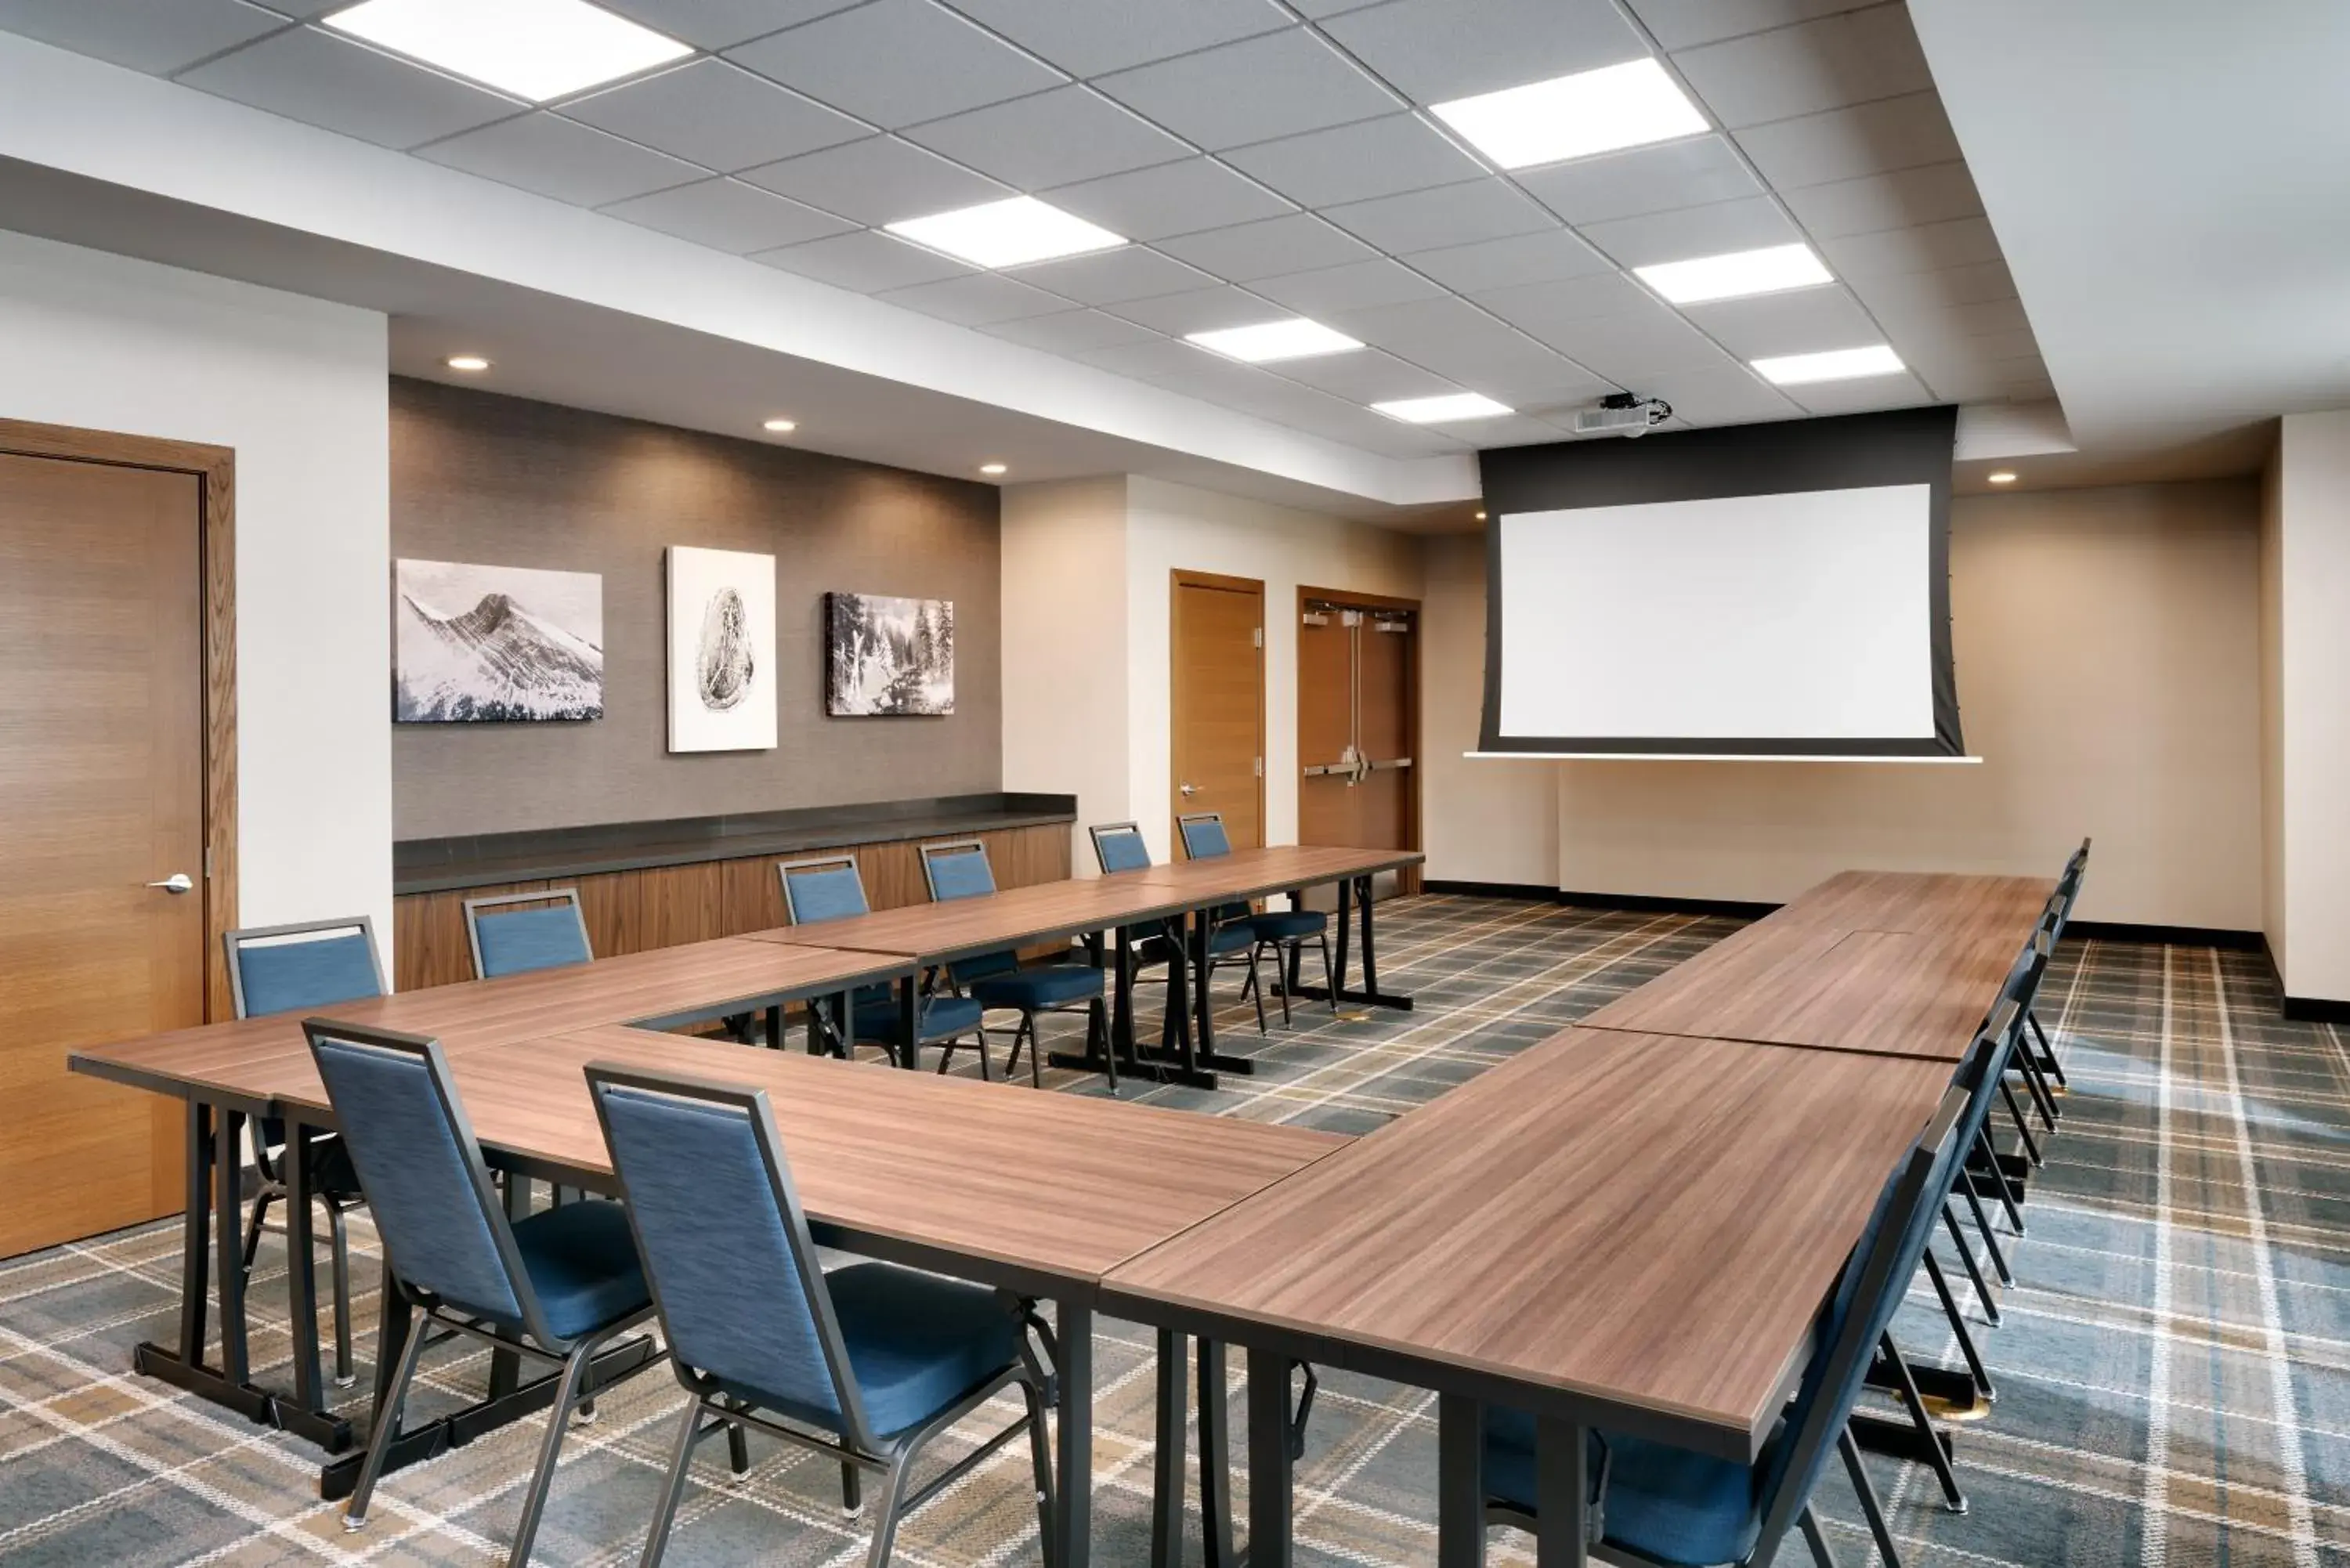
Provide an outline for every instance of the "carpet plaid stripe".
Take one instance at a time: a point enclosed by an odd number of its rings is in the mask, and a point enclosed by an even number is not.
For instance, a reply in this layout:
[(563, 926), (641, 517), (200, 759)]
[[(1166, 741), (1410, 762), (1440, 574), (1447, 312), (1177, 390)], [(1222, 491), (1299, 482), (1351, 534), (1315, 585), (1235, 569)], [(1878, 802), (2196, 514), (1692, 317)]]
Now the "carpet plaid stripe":
[[(2066, 941), (2047, 980), (2042, 1010), (2072, 1079), (2064, 1123), (2035, 1179), (2001, 1328), (1976, 1327), (2002, 1392), (1990, 1419), (1957, 1429), (1959, 1468), (1971, 1511), (1950, 1515), (1929, 1474), (1884, 1459), (1868, 1461), (1908, 1563), (1981, 1567), (2324, 1564), (2350, 1558), (2350, 1054), (2334, 1028), (2285, 1022), (2265, 965), (2235, 950)], [(9, 1564), (463, 1563), (502, 1552), (539, 1428), (527, 1422), (388, 1480), (366, 1533), (346, 1537), (336, 1509), (315, 1500), (315, 1451), (127, 1372), (131, 1345), (170, 1332), (178, 1234), (168, 1221), (0, 1263), (0, 1561)], [(1298, 1005), (1296, 1027), (1261, 1044), (1228, 971), (1217, 983), (1222, 1047), (1258, 1056), (1261, 1072), (1215, 1091), (1127, 1088), (1155, 1104), (1362, 1133), (1427, 1101), (1675, 964), (1736, 928), (1730, 919), (1430, 896), (1381, 908), (1382, 981), (1419, 999), (1411, 1014)], [(1434, 1401), (1426, 1392), (1336, 1373), (1326, 1376), (1297, 1483), (1298, 1561), (1314, 1568), (1404, 1568), (1433, 1560)], [(713, 1448), (681, 1514), (671, 1563), (844, 1565), (861, 1560), (864, 1529), (840, 1515), (832, 1465), (755, 1438), (754, 1471), (733, 1480)], [(536, 1556), (549, 1564), (632, 1563), (663, 1463), (677, 1390), (660, 1376), (628, 1385), (571, 1438)], [(1146, 1561), (1153, 1411), (1149, 1334), (1135, 1324), (1103, 1322), (1097, 1350), (1097, 1561), (1116, 1566)], [(1009, 1449), (907, 1522), (897, 1558), (910, 1568), (989, 1568), (1039, 1560), (1022, 1454)], [(265, 1241), (251, 1294), (255, 1376), (282, 1383), (288, 1355), (282, 1247)], [(486, 1353), (455, 1345), (427, 1356), (415, 1407), (425, 1416), (472, 1398), (486, 1379)], [(1953, 1338), (1921, 1282), (1895, 1325), (1913, 1359), (1960, 1366)], [(1875, 1560), (1854, 1499), (1840, 1474), (1825, 1484), (1819, 1505), (1843, 1562)], [(374, 1237), (357, 1225), (361, 1414), (372, 1344)], [(1521, 1538), (1496, 1533), (1493, 1562), (1530, 1563)], [(1051, 1088), (1098, 1094), (1099, 1081), (1055, 1072)], [(1048, 1020), (1048, 1046), (1076, 1024)]]

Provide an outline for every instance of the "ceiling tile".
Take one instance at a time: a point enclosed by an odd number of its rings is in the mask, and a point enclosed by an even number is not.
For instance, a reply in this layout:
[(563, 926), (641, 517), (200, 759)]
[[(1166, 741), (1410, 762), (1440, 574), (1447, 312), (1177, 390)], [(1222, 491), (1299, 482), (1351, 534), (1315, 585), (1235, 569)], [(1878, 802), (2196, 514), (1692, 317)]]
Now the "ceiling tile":
[(1814, 415), (1828, 415), (1918, 406), (1937, 400), (1914, 376), (1904, 374), (1816, 383), (1781, 389), (1793, 400)]
[(702, 169), (540, 110), (485, 127), (419, 149), (416, 156), (566, 202), (594, 207), (705, 177)]
[(1328, 34), (1422, 106), (1625, 62), (1648, 54), (1647, 45), (1607, 0), (1393, 0), (1346, 15), (1325, 24)]
[(1960, 150), (1938, 95), (1930, 89), (1754, 127), (1736, 133), (1737, 141), (1768, 181), (1781, 192), (1960, 158)]
[(2003, 262), (1994, 260), (1938, 270), (1870, 275), (1853, 280), (1854, 289), (1873, 310), (1940, 311), (1955, 306), (2012, 298), (2016, 293), (2012, 278)]
[(527, 106), (311, 28), (296, 28), (272, 36), (184, 73), (177, 78), (187, 85), (274, 113), (388, 147), (408, 148), (520, 112)]
[(1786, 26), (1878, 3), (1878, 0), (1629, 0), (1633, 10), (1662, 47), (1669, 51)]
[(1841, 277), (1850, 280), (1878, 275), (1923, 272), (2003, 261), (1988, 219), (1974, 215), (1906, 229), (1891, 230), (1824, 241), (1817, 246), (1825, 263)]
[(1271, 0), (1183, 0), (1173, 4), (1115, 5), (1099, 0), (948, 0), (957, 9), (1073, 74), (1090, 77), (1290, 26), (1290, 16)]
[(1846, 291), (1832, 285), (1762, 296), (1684, 306), (1684, 316), (1731, 354), (1745, 360), (1883, 341), (1885, 332)]
[(1639, 389), (1643, 395), (1660, 397), (1671, 405), (1677, 417), (1697, 426), (1721, 425), (1794, 417), (1803, 411), (1790, 400), (1742, 364), (1723, 363), (1661, 371), (1645, 379)]
[(1669, 308), (1649, 299), (1637, 307), (1562, 323), (1541, 334), (1542, 339), (1595, 373), (1631, 390), (1646, 392), (1648, 378), (1672, 369), (1717, 368), (1730, 362), (1725, 353)]
[(1804, 237), (1769, 199), (1755, 197), (1580, 226), (1583, 236), (1626, 267), (1634, 267), (1798, 242)]
[(1253, 282), (1251, 288), (1274, 302), (1308, 317), (1440, 296), (1444, 291), (1436, 285), (1391, 259), (1378, 257), (1338, 266), (1302, 272)]
[(342, 8), (351, 3), (351, 0), (268, 0), (267, 9), (280, 13), (288, 17), (308, 21), (328, 12)]
[(1685, 207), (1711, 204), (1761, 193), (1762, 188), (1724, 138), (1710, 135), (1598, 156), (1521, 172), (1518, 177), (1523, 186), (1563, 220), (1579, 225)]
[(1293, 200), (1310, 207), (1324, 207), (1454, 182), (1486, 173), (1485, 169), (1414, 115), (1401, 114), (1239, 149), (1229, 154), (1229, 161)]
[(974, 270), (936, 254), (875, 231), (860, 231), (759, 254), (753, 260), (860, 293), (873, 293), (971, 274)]
[(1100, 306), (1215, 286), (1217, 278), (1139, 244), (1024, 266), (1012, 274), (1021, 280), (1087, 305)]
[(1993, 333), (2029, 332), (2030, 324), (2021, 299), (2010, 296), (1980, 301), (1960, 302), (1939, 300), (1929, 304), (1867, 302), (1877, 317), (1889, 332), (1932, 339), (1973, 337)]
[(1965, 163), (1952, 161), (1785, 192), (1783, 197), (1799, 223), (1817, 240), (1917, 225), (1982, 213), (1982, 203)]
[(0, 29), (147, 73), (166, 75), (216, 53), (250, 41), (286, 26), (284, 18), (233, 0), (120, 0), (101, 5), (90, 0), (0, 0)]
[(1076, 352), (1074, 358), (1114, 373), (1143, 379), (1151, 379), (1190, 369), (1206, 351), (1190, 344), (1156, 337), (1149, 340)]
[(1257, 220), (1295, 211), (1292, 203), (1219, 163), (1202, 157), (1053, 189), (1043, 195), (1051, 203), (1131, 239), (1147, 241)]
[(1358, 404), (1456, 392), (1461, 389), (1451, 381), (1378, 349), (1366, 350), (1284, 362), (1274, 368), (1275, 373)]
[(1904, 5), (1893, 3), (1674, 53), (1672, 61), (1721, 125), (1737, 129), (1930, 88), (1933, 82)]
[(1120, 345), (1165, 340), (1149, 329), (1096, 310), (1074, 310), (984, 325), (979, 329), (989, 335), (1055, 354), (1068, 355)]
[(1590, 380), (1552, 351), (1462, 300), (1449, 296), (1333, 315), (1329, 325), (1471, 389), (1508, 401), (1526, 389), (1564, 388)]
[(1350, 11), (1361, 9), (1380, 0), (1289, 0), (1295, 9), (1308, 18), (1316, 20)]
[(1557, 442), (1563, 432), (1559, 426), (1524, 413), (1510, 416), (1461, 422), (1443, 426), (1475, 442), (1482, 450)]
[(702, 58), (672, 70), (564, 104), (562, 115), (720, 171), (729, 172), (870, 136), (871, 128), (740, 67), (714, 58)]
[(1400, 107), (1390, 93), (1309, 28), (1294, 28), (1101, 78), (1096, 86), (1159, 123), (1211, 151), (1388, 114)]
[(1073, 85), (933, 121), (906, 132), (906, 137), (1022, 190), (1032, 191), (1088, 180), (1185, 158), (1191, 149), (1087, 87)]
[(1112, 314), (1172, 336), (1249, 325), (1283, 318), (1284, 309), (1242, 290), (1226, 286), (1210, 288), (1117, 304), (1107, 307)]
[(664, 190), (605, 207), (607, 214), (736, 254), (793, 244), (853, 229), (846, 221), (737, 181), (719, 178)]
[(877, 226), (1014, 195), (1010, 189), (894, 137), (876, 137), (743, 171), (743, 179), (862, 223)]
[(1544, 283), (1615, 270), (1611, 263), (1567, 230), (1555, 230), (1413, 254), (1409, 265), (1455, 290), (1465, 292)]
[(1555, 282), (1480, 292), (1471, 296), (1473, 302), (1554, 347), (1563, 325), (1597, 316), (1640, 311), (1656, 303), (1627, 275), (1611, 271)]
[(1326, 267), (1371, 257), (1372, 250), (1312, 213), (1293, 214), (1163, 240), (1158, 247), (1221, 277), (1238, 282)]
[[(600, 0), (601, 4), (671, 36), (706, 49), (721, 49), (861, 4), (864, 0)], [(323, 10), (344, 0), (328, 0), (318, 7)]]
[(994, 272), (976, 274), (888, 291), (876, 298), (965, 326), (979, 326), (1066, 310), (1067, 301)]
[(1037, 91), (1060, 83), (1062, 76), (930, 0), (876, 0), (730, 50), (730, 57), (823, 102), (892, 130)]
[(1552, 216), (1501, 179), (1485, 178), (1326, 209), (1323, 216), (1388, 254), (1396, 254), (1544, 230), (1554, 226)]

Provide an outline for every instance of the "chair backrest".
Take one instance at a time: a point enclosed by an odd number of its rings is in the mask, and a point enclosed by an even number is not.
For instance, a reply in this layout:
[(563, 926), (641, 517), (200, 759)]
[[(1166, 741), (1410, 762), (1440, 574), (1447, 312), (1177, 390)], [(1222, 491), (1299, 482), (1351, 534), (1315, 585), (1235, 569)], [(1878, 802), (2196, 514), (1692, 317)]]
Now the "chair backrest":
[(536, 1340), (551, 1341), (499, 1199), (436, 1040), (312, 1017), (302, 1025), (393, 1274), (411, 1290), (461, 1312), (527, 1331)]
[(778, 864), (777, 868), (788, 919), (795, 926), (866, 914), (870, 910), (855, 857), (843, 855)]
[(369, 916), (346, 919), (230, 930), (223, 934), (234, 1012), (240, 1018), (308, 1010), (388, 994)]
[(1784, 1436), (1755, 1496), (1762, 1525), (1753, 1563), (1767, 1564), (1810, 1499), (1866, 1377), (1878, 1344), (1915, 1272), (1963, 1153), (1958, 1131), (1968, 1102), (1965, 1091), (1954, 1085), (1945, 1095), (1925, 1129), (1880, 1191), (1874, 1213), (1829, 1300), (1814, 1354), (1787, 1414)]
[(984, 844), (977, 839), (920, 846), (920, 854), (931, 899), (941, 902), (993, 894), (997, 890)]
[(1219, 811), (1179, 815), (1178, 827), (1188, 859), (1202, 859), (1230, 855), (1232, 847), (1228, 832)]
[(2017, 973), (2011, 976), (2008, 992), (2004, 992), (1973, 1040), (1953, 1079), (1953, 1085), (1969, 1096), (1959, 1130), (1963, 1147), (1971, 1148), (1992, 1107), (2018, 1041), (2022, 1014), (2012, 992), (2024, 964), (2020, 961)]
[(1136, 823), (1127, 822), (1091, 826), (1089, 832), (1100, 868), (1106, 875), (1148, 868), (1152, 863), (1149, 847)]
[(592, 962), (594, 956), (576, 887), (501, 895), (465, 899), (463, 906), (476, 975), (484, 978)]
[(816, 1249), (795, 1192), (765, 1092), (686, 1077), (651, 1075), (600, 1061), (584, 1068), (657, 1311), (681, 1379), (704, 1393), (720, 1385), (781, 1401), (787, 1414), (830, 1428), (868, 1451), (876, 1447)]

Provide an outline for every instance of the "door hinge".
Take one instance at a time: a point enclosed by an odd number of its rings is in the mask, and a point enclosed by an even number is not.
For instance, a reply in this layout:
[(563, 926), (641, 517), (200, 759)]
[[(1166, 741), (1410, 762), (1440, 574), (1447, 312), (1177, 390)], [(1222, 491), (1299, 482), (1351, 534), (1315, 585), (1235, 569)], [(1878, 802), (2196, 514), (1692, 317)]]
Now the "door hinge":
[(1263, 647), (1263, 628), (1260, 626), (1253, 629), (1253, 646), (1261, 650)]
[(1259, 779), (1264, 778), (1264, 763), (1263, 756), (1259, 756), (1254, 759), (1254, 776)]
[(213, 876), (213, 865), (214, 850), (209, 846), (204, 849), (203, 860), (203, 874), (205, 880), (210, 881)]

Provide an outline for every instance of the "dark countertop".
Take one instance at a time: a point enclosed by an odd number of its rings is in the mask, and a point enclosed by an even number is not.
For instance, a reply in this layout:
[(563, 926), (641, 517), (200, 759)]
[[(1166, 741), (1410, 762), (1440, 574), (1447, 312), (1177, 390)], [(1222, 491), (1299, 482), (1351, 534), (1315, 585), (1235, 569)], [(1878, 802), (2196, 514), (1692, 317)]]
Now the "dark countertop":
[(1075, 822), (1075, 795), (1000, 793), (717, 816), (395, 842), (394, 850), (395, 895), (415, 894), (743, 857), (776, 856), (847, 845), (902, 841)]

